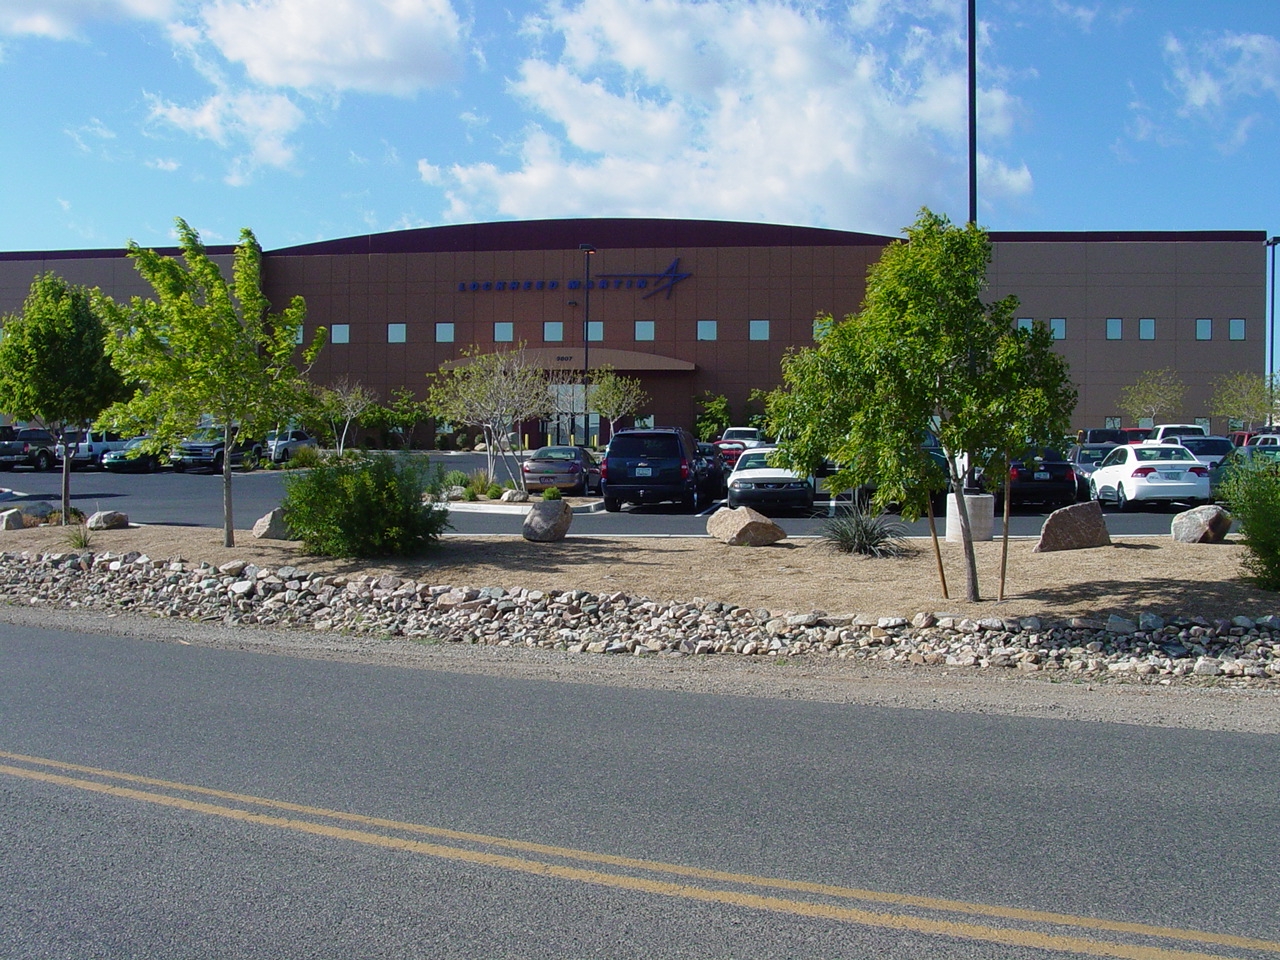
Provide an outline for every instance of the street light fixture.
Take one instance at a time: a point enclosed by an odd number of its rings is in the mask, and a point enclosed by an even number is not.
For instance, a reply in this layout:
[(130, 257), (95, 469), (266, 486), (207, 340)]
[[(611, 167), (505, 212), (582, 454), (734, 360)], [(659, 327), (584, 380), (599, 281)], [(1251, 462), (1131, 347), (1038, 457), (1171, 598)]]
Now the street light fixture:
[(587, 396), (589, 377), (590, 310), (591, 274), (591, 256), (597, 252), (594, 246), (585, 243), (578, 246), (584, 257), (584, 271), (585, 275), (584, 296), (583, 342), (584, 350), (582, 380), (583, 402), (583, 444), (586, 445), (589, 432), (589, 408)]

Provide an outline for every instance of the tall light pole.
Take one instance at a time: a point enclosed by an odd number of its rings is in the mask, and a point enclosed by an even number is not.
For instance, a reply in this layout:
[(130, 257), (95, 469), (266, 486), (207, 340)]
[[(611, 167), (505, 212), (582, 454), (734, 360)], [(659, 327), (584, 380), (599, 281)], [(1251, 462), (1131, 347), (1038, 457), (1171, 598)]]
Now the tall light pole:
[(977, 26), (976, 9), (976, 0), (968, 0), (968, 48), (969, 166), (969, 224), (977, 225), (977, 91), (976, 70), (977, 52), (976, 30)]
[(584, 352), (582, 378), (583, 404), (583, 445), (587, 445), (587, 439), (589, 435), (589, 407), (587, 395), (589, 380), (590, 307), (591, 282), (591, 256), (597, 252), (594, 246), (585, 243), (578, 246), (584, 257), (584, 271), (585, 275), (584, 298), (583, 340)]
[(1267, 374), (1268, 396), (1268, 410), (1267, 424), (1270, 428), (1274, 423), (1275, 399), (1274, 393), (1275, 379), (1274, 359), (1276, 330), (1276, 248), (1280, 241), (1280, 237), (1273, 237), (1265, 241), (1271, 256), (1269, 281), (1270, 289)]

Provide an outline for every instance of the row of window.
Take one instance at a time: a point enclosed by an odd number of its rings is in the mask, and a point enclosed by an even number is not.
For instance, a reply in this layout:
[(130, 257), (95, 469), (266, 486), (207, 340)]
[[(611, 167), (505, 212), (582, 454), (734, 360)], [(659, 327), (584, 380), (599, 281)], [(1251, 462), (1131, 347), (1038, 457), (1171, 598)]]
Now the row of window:
[[(543, 325), (543, 343), (559, 343), (565, 340), (565, 324), (561, 321), (545, 321)], [(634, 321), (634, 341), (641, 342), (655, 340), (657, 322), (650, 320)], [(770, 320), (749, 320), (748, 325), (748, 340), (765, 341), (770, 340)], [(696, 324), (696, 339), (700, 341), (714, 341), (718, 339), (718, 320), (699, 320)], [(493, 323), (493, 343), (505, 343), (514, 342), (514, 322), (501, 321)], [(455, 343), (456, 328), (454, 322), (436, 322), (435, 327), (435, 343)], [(334, 324), (330, 327), (329, 340), (333, 345), (350, 343), (350, 324)], [(387, 328), (387, 343), (406, 343), (407, 323), (388, 323)], [(592, 321), (587, 324), (587, 339), (592, 342), (604, 341), (604, 322)]]
[[(1127, 322), (1122, 318), (1106, 318), (1106, 340), (1123, 340), (1127, 324), (1132, 336), (1132, 320)], [(1156, 340), (1156, 318), (1138, 318), (1137, 323), (1137, 339), (1142, 340)], [(1214, 318), (1196, 318), (1196, 340), (1206, 341), (1214, 339)], [(1243, 341), (1245, 337), (1245, 320), (1241, 318), (1229, 318), (1227, 322), (1228, 339), (1234, 341)], [(1062, 318), (1054, 318), (1047, 321), (1054, 340), (1066, 339), (1066, 320)], [(1019, 318), (1017, 322), (1019, 329), (1030, 329), (1035, 321), (1031, 318)]]

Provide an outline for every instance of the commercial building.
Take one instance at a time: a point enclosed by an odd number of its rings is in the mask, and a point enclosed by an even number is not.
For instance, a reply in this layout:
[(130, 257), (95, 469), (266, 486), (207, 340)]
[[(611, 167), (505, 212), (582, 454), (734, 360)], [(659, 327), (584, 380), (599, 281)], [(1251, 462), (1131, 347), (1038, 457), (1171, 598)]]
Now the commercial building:
[[(403, 385), (423, 395), (425, 375), (473, 350), (502, 350), (521, 344), (538, 364), (568, 371), (605, 366), (641, 379), (653, 402), (644, 413), (660, 424), (691, 425), (703, 394), (725, 394), (736, 411), (744, 411), (751, 391), (776, 387), (784, 353), (813, 343), (815, 315), (849, 315), (861, 304), (867, 270), (893, 238), (827, 229), (731, 222), (645, 219), (576, 219), (455, 225), (361, 236), (269, 251), (264, 256), (264, 286), (274, 304), (302, 294), (308, 304), (308, 324), (328, 327), (329, 342), (312, 372), (321, 383), (347, 376), (386, 397)], [(1137, 233), (994, 233), (989, 296), (1018, 295), (1020, 322), (1044, 321), (1052, 329), (1081, 394), (1074, 422), (1099, 427), (1119, 418), (1118, 393), (1145, 371), (1169, 368), (1188, 385), (1183, 419), (1208, 419), (1213, 382), (1230, 372), (1264, 372), (1266, 347), (1265, 233), (1257, 231)], [(149, 293), (120, 250), (0, 254), (0, 312), (18, 311), (34, 275), (52, 269), (73, 282), (97, 285), (119, 298)], [(581, 400), (569, 394), (565, 407), (580, 411)]]

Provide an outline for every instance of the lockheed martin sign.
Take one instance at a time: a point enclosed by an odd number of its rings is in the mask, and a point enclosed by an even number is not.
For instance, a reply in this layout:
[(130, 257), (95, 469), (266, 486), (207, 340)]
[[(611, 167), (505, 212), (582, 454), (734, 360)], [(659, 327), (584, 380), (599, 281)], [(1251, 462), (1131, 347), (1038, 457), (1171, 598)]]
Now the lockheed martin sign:
[(482, 292), (543, 291), (563, 289), (574, 291), (586, 288), (594, 290), (633, 290), (646, 291), (641, 298), (646, 299), (665, 292), (667, 299), (676, 285), (693, 274), (679, 271), (678, 256), (662, 273), (599, 274), (588, 283), (582, 279), (560, 280), (511, 280), (463, 281), (458, 283), (458, 292), (476, 293)]

